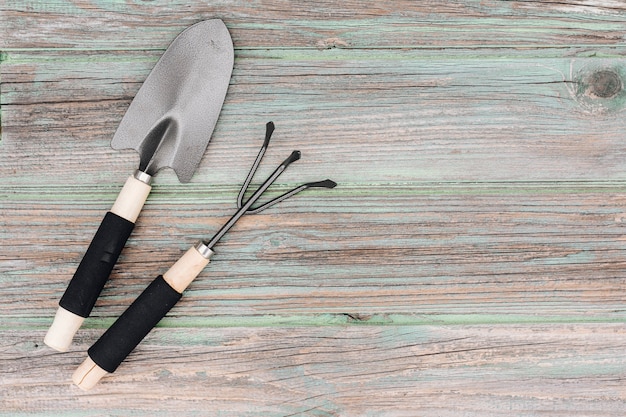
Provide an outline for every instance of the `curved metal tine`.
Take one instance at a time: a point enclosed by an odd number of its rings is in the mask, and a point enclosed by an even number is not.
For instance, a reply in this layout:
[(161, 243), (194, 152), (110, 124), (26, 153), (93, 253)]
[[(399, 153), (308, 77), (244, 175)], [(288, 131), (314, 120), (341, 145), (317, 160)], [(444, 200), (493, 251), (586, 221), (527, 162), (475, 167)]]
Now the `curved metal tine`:
[(243, 215), (247, 214), (248, 210), (274, 182), (285, 170), (291, 163), (300, 159), (300, 151), (293, 151), (289, 157), (279, 165), (276, 169), (259, 187), (245, 203), (222, 227), (212, 238), (209, 242), (204, 244), (209, 248), (211, 248), (217, 244), (222, 237), (228, 232)]
[(265, 139), (263, 144), (241, 188), (237, 197), (237, 207), (238, 209), (242, 208), (244, 204), (243, 200), (246, 192), (266, 151), (273, 132), (275, 128), (274, 123), (270, 121), (266, 124), (266, 128)]
[(301, 185), (261, 205), (256, 208), (251, 208), (246, 211), (246, 214), (256, 214), (298, 193), (307, 189), (316, 187), (321, 188), (333, 188), (337, 186), (337, 183), (329, 179), (325, 180), (316, 182), (306, 183)]

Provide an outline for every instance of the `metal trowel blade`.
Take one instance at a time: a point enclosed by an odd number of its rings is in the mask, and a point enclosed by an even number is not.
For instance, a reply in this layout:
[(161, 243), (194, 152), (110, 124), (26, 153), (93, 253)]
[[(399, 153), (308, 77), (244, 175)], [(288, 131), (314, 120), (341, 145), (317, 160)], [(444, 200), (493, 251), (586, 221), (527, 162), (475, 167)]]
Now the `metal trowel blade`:
[(209, 142), (223, 104), (230, 80), (234, 59), (232, 39), (224, 23), (218, 19), (199, 22), (189, 27), (176, 37), (159, 60), (140, 88), (120, 123), (111, 143), (113, 149), (134, 149), (140, 153), (140, 170), (154, 176), (161, 168), (168, 167), (174, 170), (180, 182), (189, 182), (201, 159)]

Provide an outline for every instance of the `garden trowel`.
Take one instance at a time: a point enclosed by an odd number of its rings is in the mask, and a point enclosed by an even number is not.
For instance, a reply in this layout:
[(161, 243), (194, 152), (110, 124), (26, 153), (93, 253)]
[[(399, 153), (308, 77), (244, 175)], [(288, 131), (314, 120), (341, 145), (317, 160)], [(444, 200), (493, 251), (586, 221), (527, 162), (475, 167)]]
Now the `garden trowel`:
[(218, 19), (199, 22), (188, 28), (175, 38), (152, 70), (127, 110), (111, 142), (113, 149), (135, 149), (140, 155), (139, 168), (129, 177), (112, 207), (103, 220), (59, 303), (55, 319), (44, 340), (47, 345), (59, 351), (67, 351), (75, 334), (91, 311), (120, 254), (151, 189), (151, 179), (162, 167), (172, 168), (181, 182), (189, 182), (205, 151), (217, 121), (228, 87), (233, 67), (234, 55), (232, 40), (224, 23)]

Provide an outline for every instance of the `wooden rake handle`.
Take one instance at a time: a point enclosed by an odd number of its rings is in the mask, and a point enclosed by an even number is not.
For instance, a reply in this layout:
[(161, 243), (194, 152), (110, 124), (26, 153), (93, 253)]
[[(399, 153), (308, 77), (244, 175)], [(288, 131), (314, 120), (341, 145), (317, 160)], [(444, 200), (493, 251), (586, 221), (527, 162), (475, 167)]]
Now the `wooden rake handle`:
[(88, 351), (88, 358), (77, 368), (72, 378), (74, 383), (82, 389), (88, 390), (95, 386), (102, 377), (109, 373), (113, 373), (122, 362), (169, 311), (181, 297), (183, 292), (209, 262), (210, 256), (214, 253), (209, 249), (203, 249), (201, 243), (189, 249), (164, 275), (156, 278)]

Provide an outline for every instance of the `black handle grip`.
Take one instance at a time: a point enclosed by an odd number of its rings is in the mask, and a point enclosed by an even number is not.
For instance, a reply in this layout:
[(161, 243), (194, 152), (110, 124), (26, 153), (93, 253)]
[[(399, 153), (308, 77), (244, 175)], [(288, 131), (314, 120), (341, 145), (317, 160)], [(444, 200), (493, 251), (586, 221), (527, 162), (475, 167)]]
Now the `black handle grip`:
[(121, 363), (177, 302), (183, 295), (174, 289), (159, 275), (129, 307), (100, 338), (88, 351), (89, 357), (101, 368), (110, 373), (114, 372)]
[(67, 288), (59, 303), (61, 307), (81, 317), (88, 317), (114, 266), (134, 227), (134, 223), (108, 211), (103, 220), (85, 254)]

